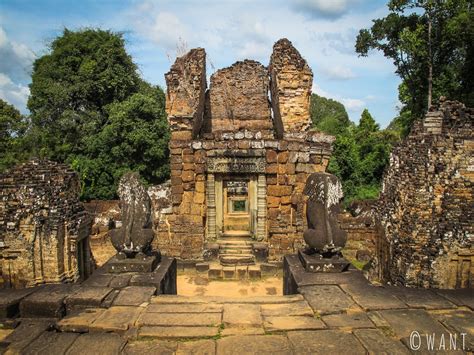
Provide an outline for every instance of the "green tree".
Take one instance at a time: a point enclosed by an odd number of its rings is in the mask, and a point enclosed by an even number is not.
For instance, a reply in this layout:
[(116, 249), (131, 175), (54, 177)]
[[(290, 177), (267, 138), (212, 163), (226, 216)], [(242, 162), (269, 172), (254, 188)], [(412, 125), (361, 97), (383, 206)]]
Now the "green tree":
[(474, 15), (472, 9), (472, 0), (391, 0), (388, 4), (390, 12), (386, 17), (374, 20), (371, 29), (361, 29), (355, 44), (356, 52), (366, 57), (372, 49), (380, 50), (387, 57), (393, 60), (397, 74), (403, 79), (399, 89), (399, 98), (403, 105), (396, 127), (406, 134), (414, 120), (422, 116), (431, 102), (442, 96), (463, 101), (469, 106), (474, 105), (473, 75), (474, 69)]
[(83, 197), (87, 199), (94, 198), (109, 199), (114, 197), (119, 178), (126, 172), (131, 170), (139, 172), (142, 178), (149, 183), (159, 183), (169, 176), (168, 151), (169, 130), (164, 108), (164, 92), (159, 88), (153, 88), (154, 95), (139, 93), (134, 94), (124, 101), (115, 103), (108, 107), (108, 124), (96, 135), (92, 135), (87, 138), (87, 148), (86, 153), (72, 157), (72, 165), (80, 172), (84, 186)]
[(140, 81), (136, 66), (124, 48), (124, 41), (120, 34), (96, 29), (86, 29), (75, 32), (65, 29), (62, 35), (51, 42), (50, 53), (37, 59), (34, 63), (28, 105), (38, 145), (35, 153), (55, 160), (66, 161), (70, 154), (82, 152), (85, 148), (84, 138), (96, 132), (103, 126), (107, 119), (106, 106), (116, 101), (121, 101), (138, 91)]
[(25, 141), (25, 137), (24, 137), (27, 127), (27, 123), (26, 119), (15, 107), (0, 99), (0, 172), (23, 160), (26, 158), (26, 152), (23, 148)]
[(70, 164), (81, 176), (83, 188), (82, 198), (114, 198), (118, 180), (125, 171), (131, 170), (138, 171), (146, 182), (155, 183), (163, 181), (168, 176), (167, 147), (169, 134), (164, 111), (164, 94), (160, 88), (150, 86), (140, 78), (135, 64), (125, 49), (125, 44), (121, 34), (99, 29), (87, 29), (76, 31), (65, 29), (62, 35), (52, 41), (49, 53), (36, 60), (33, 66), (32, 82), (30, 86), (31, 95), (28, 101), (32, 125), (30, 134), (34, 143), (33, 154)]
[(348, 115), (344, 106), (339, 102), (334, 100), (319, 96), (313, 93), (311, 96), (310, 105), (310, 112), (313, 126), (321, 131), (333, 135), (341, 134), (350, 123)]
[(355, 200), (378, 198), (380, 190), (381, 182), (384, 170), (387, 165), (391, 148), (398, 140), (398, 136), (393, 132), (389, 130), (380, 130), (379, 126), (366, 108), (362, 113), (358, 125), (351, 124), (340, 134), (336, 136), (336, 140), (333, 149), (333, 154), (328, 167), (328, 171), (339, 177), (342, 181), (346, 205)]

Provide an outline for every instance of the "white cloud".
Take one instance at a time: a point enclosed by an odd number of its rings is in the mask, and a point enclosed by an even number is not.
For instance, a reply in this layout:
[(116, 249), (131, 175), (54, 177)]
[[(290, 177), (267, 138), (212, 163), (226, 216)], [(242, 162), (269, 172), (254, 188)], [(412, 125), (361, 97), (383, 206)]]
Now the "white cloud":
[(344, 105), (348, 111), (357, 112), (362, 110), (366, 105), (364, 101), (359, 99), (349, 98), (341, 98), (341, 100)]
[(188, 36), (187, 31), (184, 26), (178, 18), (174, 14), (167, 12), (160, 12), (154, 17), (153, 21), (149, 35), (155, 42), (163, 46), (168, 49), (175, 49), (177, 45), (179, 45), (180, 41), (185, 41)]
[(301, 11), (308, 12), (313, 16), (330, 17), (338, 17), (342, 15), (347, 12), (350, 7), (355, 1), (353, 0), (291, 0), (295, 8)]
[(334, 65), (336, 66), (326, 67), (322, 68), (323, 75), (325, 75), (328, 79), (341, 80), (346, 80), (355, 78), (356, 76), (355, 74), (350, 68), (338, 65)]
[(6, 74), (0, 73), (0, 98), (17, 107), (21, 112), (26, 113), (26, 105), (29, 94), (29, 89), (26, 85), (18, 84), (14, 83)]
[(15, 81), (28, 80), (30, 73), (32, 64), (35, 58), (34, 53), (26, 46), (10, 40), (2, 27), (0, 25), (0, 73), (4, 73)]
[(255, 41), (249, 41), (251, 42), (246, 42), (238, 51), (238, 55), (241, 59), (248, 58), (261, 58), (266, 56), (269, 52), (268, 48), (265, 48), (262, 44)]
[(26, 113), (26, 104), (29, 94), (29, 88), (25, 83), (30, 81), (30, 72), (35, 56), (33, 52), (25, 45), (10, 40), (2, 27), (0, 25), (0, 97), (16, 107), (22, 112)]

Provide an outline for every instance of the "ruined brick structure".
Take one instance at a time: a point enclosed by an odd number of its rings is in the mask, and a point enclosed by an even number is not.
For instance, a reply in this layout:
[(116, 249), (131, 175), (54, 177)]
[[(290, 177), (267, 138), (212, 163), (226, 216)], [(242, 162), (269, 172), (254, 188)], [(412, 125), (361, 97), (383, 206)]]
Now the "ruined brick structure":
[(77, 174), (64, 165), (44, 160), (34, 160), (16, 167), (0, 175), (0, 274), (4, 286), (21, 287), (45, 283), (74, 281), (88, 276), (91, 271), (90, 253), (88, 239), (90, 227), (86, 211), (79, 200), (80, 186)]
[(221, 131), (236, 131), (248, 129), (249, 130), (259, 131), (267, 137), (271, 137), (273, 128), (271, 117), (270, 107), (268, 98), (269, 80), (267, 69), (261, 64), (255, 61), (250, 60), (234, 63), (231, 67), (219, 70), (211, 76), (210, 82), (209, 99), (206, 108), (205, 123), (201, 132), (205, 133), (209, 133)]
[(377, 257), (380, 277), (391, 282), (408, 286), (443, 288), (472, 288), (474, 284), (474, 250), (472, 242), (474, 235), (474, 138), (473, 134), (474, 110), (456, 102), (443, 101), (438, 109), (430, 111), (423, 120), (416, 122), (409, 136), (392, 151), (389, 167), (386, 171), (383, 182), (383, 189), (378, 207), (378, 211), (382, 236), (377, 239)]
[(287, 39), (280, 39), (274, 46), (270, 61), (269, 70), (271, 78), (271, 95), (272, 105), (277, 136), (282, 138), (282, 132), (298, 132), (307, 130), (310, 125), (310, 116), (308, 108), (311, 92), (313, 75), (311, 70), (307, 63)]
[(268, 247), (270, 260), (280, 260), (284, 254), (293, 252), (304, 243), (302, 237), (305, 226), (303, 188), (310, 172), (325, 171), (331, 154), (334, 137), (309, 129), (310, 115), (309, 110), (312, 73), (306, 62), (287, 39), (276, 42), (268, 69), (256, 61), (246, 60), (217, 71), (211, 76), (210, 87), (206, 91), (205, 50), (194, 49), (184, 56), (177, 59), (165, 77), (167, 82), (167, 111), (171, 129), (170, 151), (172, 207), (160, 214), (156, 247), (168, 254), (186, 259), (201, 259), (205, 254), (209, 244), (232, 235), (245, 236)]
[(355, 201), (348, 207), (348, 211), (339, 215), (339, 220), (342, 229), (346, 231), (348, 236), (347, 242), (343, 252), (345, 257), (352, 261), (357, 260), (361, 262), (365, 262), (374, 259), (376, 252), (376, 242), (378, 235), (376, 220), (376, 215), (373, 206), (376, 202), (376, 200), (366, 200), (364, 201)]

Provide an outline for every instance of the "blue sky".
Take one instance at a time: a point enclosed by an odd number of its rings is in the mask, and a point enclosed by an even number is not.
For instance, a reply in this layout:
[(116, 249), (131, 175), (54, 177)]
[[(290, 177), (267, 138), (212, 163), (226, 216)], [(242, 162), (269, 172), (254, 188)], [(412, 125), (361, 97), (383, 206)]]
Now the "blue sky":
[(373, 19), (385, 16), (387, 12), (386, 1), (366, 0), (160, 0), (153, 1), (141, 0), (96, 0), (67, 1), (51, 0), (0, 0), (0, 97), (13, 104), (23, 112), (27, 112), (26, 108), (32, 63), (34, 59), (48, 52), (48, 43), (66, 28), (97, 27), (123, 32), (126, 40), (127, 49), (137, 64), (144, 80), (165, 87), (164, 76), (181, 48), (205, 47), (208, 55), (208, 76), (215, 70), (246, 58), (258, 60), (267, 66), (274, 42), (283, 37), (289, 38), (309, 63), (314, 73), (313, 91), (323, 96), (339, 100), (345, 105), (351, 119), (357, 122), (363, 109), (367, 108), (383, 128), (397, 115), (397, 88), (400, 81), (394, 73), (395, 69), (391, 62), (375, 51), (368, 57), (358, 57), (354, 50), (355, 39), (359, 29), (370, 27)]

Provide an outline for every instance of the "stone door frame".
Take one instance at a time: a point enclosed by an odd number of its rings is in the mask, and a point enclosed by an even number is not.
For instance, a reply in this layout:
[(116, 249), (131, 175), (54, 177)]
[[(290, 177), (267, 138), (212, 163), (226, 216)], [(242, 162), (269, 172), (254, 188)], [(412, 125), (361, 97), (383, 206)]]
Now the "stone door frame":
[(256, 182), (257, 196), (257, 217), (256, 234), (255, 238), (260, 241), (267, 239), (266, 226), (267, 207), (266, 196), (266, 178), (265, 173), (266, 161), (264, 156), (234, 156), (230, 157), (212, 157), (208, 158), (207, 165), (206, 190), (207, 221), (206, 226), (206, 240), (216, 240), (218, 236), (217, 209), (216, 192), (216, 188), (222, 188), (222, 183), (216, 183), (216, 175), (225, 174), (234, 174), (253, 175), (257, 176)]

